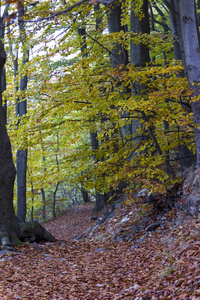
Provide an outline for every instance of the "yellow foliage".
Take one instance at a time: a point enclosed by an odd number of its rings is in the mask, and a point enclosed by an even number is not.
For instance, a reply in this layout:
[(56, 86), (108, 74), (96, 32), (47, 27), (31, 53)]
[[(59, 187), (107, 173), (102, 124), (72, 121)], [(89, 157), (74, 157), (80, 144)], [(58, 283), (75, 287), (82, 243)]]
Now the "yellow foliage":
[[(106, 25), (105, 7), (101, 6), (98, 15), (101, 20), (101, 27), (100, 32), (96, 33), (95, 22), (96, 15), (91, 6), (87, 5), (75, 18), (78, 8), (74, 9), (72, 14), (60, 15), (58, 19), (43, 21), (27, 26), (27, 30), (31, 31), (25, 46), (34, 49), (30, 51), (30, 61), (24, 67), (20, 66), (17, 81), (24, 75), (29, 75), (28, 88), (25, 95), (28, 101), (28, 114), (20, 120), (20, 126), (16, 127), (17, 121), (14, 117), (14, 106), (16, 97), (21, 97), (20, 93), (16, 91), (13, 81), (13, 55), (8, 53), (7, 65), (8, 73), (8, 86), (3, 96), (8, 102), (8, 128), (12, 143), (13, 153), (22, 148), (28, 148), (28, 197), (32, 198), (33, 190), (30, 185), (33, 184), (36, 197), (40, 193), (40, 189), (45, 187), (49, 188), (59, 181), (76, 186), (82, 182), (86, 189), (104, 192), (114, 189), (122, 182), (127, 183), (130, 189), (136, 185), (145, 187), (152, 192), (164, 192), (167, 187), (179, 180), (180, 170), (180, 163), (177, 157), (181, 145), (188, 146), (190, 150), (194, 152), (194, 140), (192, 128), (193, 116), (185, 107), (190, 104), (190, 92), (186, 79), (177, 76), (182, 69), (181, 63), (173, 60), (171, 56), (173, 37), (169, 34), (153, 32), (151, 35), (119, 32), (111, 34), (105, 33), (101, 34)], [(131, 41), (137, 44), (145, 44), (150, 48), (151, 56), (156, 58), (155, 63), (142, 68), (136, 68), (130, 64), (113, 69), (109, 59), (109, 53), (117, 43), (128, 49)], [(50, 1), (43, 1), (26, 14), (27, 19), (44, 18), (62, 8)], [(87, 57), (81, 58), (80, 39), (77, 30), (81, 26), (85, 27), (88, 53)], [(13, 47), (17, 50), (18, 40), (14, 26), (6, 42), (8, 49), (12, 38)], [(97, 133), (99, 148), (94, 150), (91, 146), (90, 135), (92, 131)], [(135, 122), (139, 124), (137, 131), (132, 134), (123, 135), (122, 130), (129, 126), (134, 126)], [(123, 24), (129, 25), (129, 5), (123, 6)], [(167, 173), (166, 159), (170, 162), (176, 173), (176, 178)], [(137, 14), (140, 14), (142, 0), (133, 1)], [(134, 84), (140, 86), (140, 93), (134, 94), (130, 91)], [(161, 55), (165, 51), (168, 56), (168, 61), (163, 61)], [(151, 132), (161, 148), (159, 153)], [(37, 45), (41, 45), (39, 52)]]

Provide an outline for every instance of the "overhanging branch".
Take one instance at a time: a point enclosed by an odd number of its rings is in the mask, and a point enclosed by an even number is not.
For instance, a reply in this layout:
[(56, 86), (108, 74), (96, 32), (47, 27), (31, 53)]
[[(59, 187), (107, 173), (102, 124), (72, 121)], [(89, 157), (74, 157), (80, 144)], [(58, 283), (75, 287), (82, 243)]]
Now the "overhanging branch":
[(41, 21), (53, 19), (53, 18), (66, 13), (72, 10), (76, 7), (81, 5), (82, 4), (86, 2), (98, 3), (102, 3), (106, 5), (110, 5), (112, 3), (116, 1), (117, 0), (98, 0), (92, 1), (86, 0), (82, 0), (80, 1), (79, 1), (75, 3), (69, 7), (64, 10), (63, 10), (51, 15), (52, 16), (42, 18), (35, 20), (25, 20), (21, 19), (18, 21), (28, 23), (40, 22)]

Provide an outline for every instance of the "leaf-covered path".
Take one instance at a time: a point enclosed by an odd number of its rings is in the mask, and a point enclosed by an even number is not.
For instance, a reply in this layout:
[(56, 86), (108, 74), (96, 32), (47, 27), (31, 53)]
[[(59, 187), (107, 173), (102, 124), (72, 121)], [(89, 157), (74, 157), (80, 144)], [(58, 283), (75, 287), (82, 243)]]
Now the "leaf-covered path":
[(18, 253), (0, 256), (0, 299), (47, 299), (56, 300), (60, 299), (73, 300), (95, 300), (99, 299), (106, 300), (129, 299), (133, 300), (182, 299), (200, 300), (200, 266), (199, 262), (200, 252), (200, 224), (198, 220), (186, 220), (178, 223), (169, 231), (155, 231), (150, 234), (137, 246), (132, 242), (115, 242), (111, 240), (96, 242), (89, 240), (70, 241), (71, 237), (81, 232), (90, 226), (89, 216), (92, 208), (91, 206), (80, 206), (71, 209), (54, 221), (50, 222), (46, 227), (59, 239), (65, 239), (69, 240), (52, 243), (31, 244), (18, 247)]
[(48, 231), (49, 231), (54, 235), (56, 239), (62, 240), (71, 241), (74, 236), (79, 235), (88, 229), (92, 225), (90, 222), (90, 218), (94, 205), (93, 203), (88, 203), (90, 204), (85, 204), (73, 207), (68, 209), (61, 215), (55, 220), (50, 221), (45, 227)]

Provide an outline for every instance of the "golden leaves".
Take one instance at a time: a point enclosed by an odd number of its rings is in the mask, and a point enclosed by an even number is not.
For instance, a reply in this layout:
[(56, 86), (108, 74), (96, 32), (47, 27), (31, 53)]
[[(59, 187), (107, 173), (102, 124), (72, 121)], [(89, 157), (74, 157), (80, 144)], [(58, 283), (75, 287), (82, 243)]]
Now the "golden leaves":
[[(186, 80), (176, 75), (182, 71), (182, 64), (171, 59), (171, 53), (173, 38), (170, 34), (154, 32), (150, 34), (139, 34), (121, 31), (113, 34), (101, 33), (106, 27), (106, 21), (105, 7), (101, 4), (98, 16), (101, 20), (101, 30), (97, 33), (95, 24), (96, 16), (92, 6), (87, 4), (74, 21), (74, 15), (59, 16), (56, 23), (51, 21), (34, 24), (26, 40), (26, 46), (31, 48), (43, 43), (39, 53), (33, 51), (30, 63), (20, 70), (16, 82), (19, 82), (20, 76), (27, 75), (30, 79), (26, 96), (29, 101), (29, 108), (25, 126), (16, 133), (13, 109), (15, 100), (17, 96), (21, 97), (20, 93), (14, 92), (12, 69), (13, 59), (8, 55), (8, 66), (9, 72), (8, 89), (4, 94), (4, 98), (9, 100), (9, 128), (14, 152), (19, 140), (26, 136), (30, 150), (29, 163), (29, 168), (36, 175), (31, 178), (37, 192), (35, 203), (40, 200), (39, 190), (42, 185), (51, 186), (59, 179), (64, 180), (70, 185), (76, 185), (82, 181), (86, 189), (91, 190), (95, 188), (99, 191), (106, 192), (116, 187), (121, 182), (126, 182), (131, 185), (135, 183), (142, 185), (153, 191), (165, 191), (167, 187), (174, 182), (168, 174), (165, 162), (167, 156), (172, 162), (173, 166), (178, 173), (180, 169), (176, 156), (180, 145), (186, 145), (193, 151), (192, 115), (187, 109), (190, 104), (190, 92)], [(151, 56), (156, 58), (156, 63), (138, 68), (129, 64), (125, 66), (121, 65), (115, 69), (111, 67), (109, 54), (118, 44), (129, 50), (130, 42), (150, 47)], [(58, 10), (57, 4), (51, 1), (46, 1), (32, 7), (28, 19), (38, 16), (43, 17)], [(86, 30), (87, 57), (82, 59), (80, 49), (80, 39), (77, 33), (77, 28), (81, 23)], [(97, 133), (98, 149), (92, 150), (89, 133)], [(124, 16), (123, 20), (124, 24), (129, 22), (129, 6), (126, 2), (127, 7), (123, 7)], [(17, 48), (19, 43), (13, 28), (14, 34), (9, 36)], [(160, 148), (161, 155), (156, 152), (155, 138)], [(168, 60), (164, 61), (162, 57), (165, 50)], [(55, 159), (56, 154), (60, 165), (58, 170)], [(124, 134), (125, 130), (134, 129), (135, 131)], [(138, 0), (138, 9), (143, 1)], [(59, 148), (57, 144), (57, 136), (59, 136)], [(43, 162), (44, 156), (49, 163)], [(31, 189), (29, 184), (29, 195), (31, 195)], [(154, 135), (154, 142), (152, 138), (152, 131)], [(182, 103), (186, 103), (183, 109)]]

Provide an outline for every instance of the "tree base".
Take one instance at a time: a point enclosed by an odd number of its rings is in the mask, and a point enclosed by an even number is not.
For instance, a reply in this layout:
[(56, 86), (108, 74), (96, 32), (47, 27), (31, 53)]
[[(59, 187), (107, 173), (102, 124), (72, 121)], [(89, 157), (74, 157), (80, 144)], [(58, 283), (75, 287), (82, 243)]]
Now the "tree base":
[(55, 242), (56, 240), (46, 229), (37, 222), (35, 221), (31, 222), (20, 222), (19, 225), (19, 232), (17, 235), (20, 241), (25, 242), (38, 242), (36, 243), (43, 241)]
[(32, 222), (20, 222), (16, 217), (16, 222), (14, 223), (14, 227), (12, 231), (8, 232), (10, 233), (4, 231), (0, 232), (0, 240), (2, 245), (1, 250), (12, 251), (14, 251), (14, 245), (18, 245), (24, 243), (22, 242), (27, 242), (31, 243), (35, 242), (40, 243), (38, 242), (44, 241), (55, 242), (56, 240), (46, 229), (37, 222), (36, 221)]

